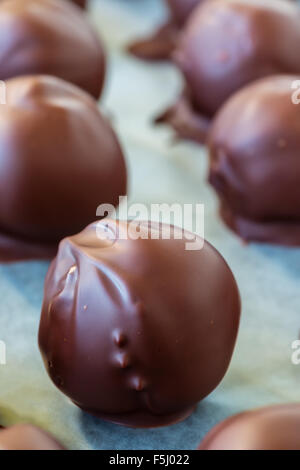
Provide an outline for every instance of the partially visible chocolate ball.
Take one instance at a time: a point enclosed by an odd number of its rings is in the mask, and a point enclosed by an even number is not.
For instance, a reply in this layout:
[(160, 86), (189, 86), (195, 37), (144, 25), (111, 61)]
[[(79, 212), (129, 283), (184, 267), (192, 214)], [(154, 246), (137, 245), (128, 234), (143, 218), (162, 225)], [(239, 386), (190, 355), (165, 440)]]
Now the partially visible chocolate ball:
[(267, 407), (242, 413), (232, 417), (224, 421), (215, 427), (204, 439), (197, 450), (300, 450), (299, 430), (300, 428), (300, 404), (287, 404)]
[(300, 57), (298, 53), (300, 46), (300, 8), (296, 3), (286, 0), (208, 0), (196, 8), (186, 24), (174, 56), (175, 61), (183, 72), (186, 82), (185, 96), (158, 120), (171, 124), (179, 136), (202, 142), (206, 139), (211, 119), (229, 97), (242, 87), (257, 79), (279, 73), (300, 73)]
[(181, 29), (196, 5), (204, 1), (205, 0), (165, 0), (169, 8), (169, 19), (149, 37), (144, 39), (140, 39), (132, 43), (129, 48), (129, 52), (138, 57), (145, 60), (170, 60), (173, 52), (176, 47)]
[[(122, 424), (137, 427), (147, 427), (167, 425), (183, 419), (192, 412), (196, 404), (213, 390), (223, 378), (231, 359), (239, 324), (240, 304), (238, 289), (230, 268), (215, 249), (195, 235), (193, 240), (198, 243), (199, 250), (188, 251), (180, 229), (148, 222), (124, 222), (105, 219), (88, 227), (82, 232), (61, 242), (56, 259), (52, 262), (46, 280), (39, 335), (39, 344), (46, 368), (55, 385), (81, 408), (101, 418)], [(167, 229), (171, 230), (170, 239), (165, 238)], [(137, 232), (142, 238), (134, 237)]]
[(63, 450), (63, 448), (54, 438), (44, 431), (34, 426), (27, 424), (18, 424), (0, 431), (0, 450), (13, 451), (22, 450), (20, 451), (35, 450), (50, 450), (52, 451)]
[(103, 87), (105, 72), (105, 57), (102, 45), (96, 33), (86, 17), (70, 2), (58, 0), (6, 0), (0, 3), (0, 79), (4, 80), (21, 75), (47, 74), (56, 76), (77, 85), (92, 94), (95, 98), (99, 98)]
[[(6, 104), (0, 106), (0, 258), (16, 253), (22, 256), (17, 245), (26, 251), (25, 243), (33, 245), (33, 253), (37, 243), (56, 245), (64, 236), (76, 233), (95, 219), (97, 207), (103, 203), (118, 205), (119, 196), (126, 194), (126, 169), (123, 154), (117, 139), (110, 125), (100, 112), (96, 101), (88, 94), (71, 84), (55, 77), (47, 76), (27, 76), (6, 81)], [(16, 246), (2, 246), (2, 235), (15, 242)]]
[(299, 91), (291, 89), (298, 81), (298, 76), (276, 76), (262, 79), (243, 89), (228, 100), (217, 115), (212, 127), (208, 143), (210, 155), (210, 181), (218, 193), (221, 203), (221, 215), (224, 221), (246, 241), (254, 241), (300, 245), (300, 161), (299, 157), (300, 141), (300, 106), (293, 103), (293, 93), (297, 99)]
[(171, 16), (175, 21), (178, 25), (183, 25), (186, 21), (194, 9), (198, 4), (203, 3), (204, 0), (166, 0), (167, 3), (169, 7)]

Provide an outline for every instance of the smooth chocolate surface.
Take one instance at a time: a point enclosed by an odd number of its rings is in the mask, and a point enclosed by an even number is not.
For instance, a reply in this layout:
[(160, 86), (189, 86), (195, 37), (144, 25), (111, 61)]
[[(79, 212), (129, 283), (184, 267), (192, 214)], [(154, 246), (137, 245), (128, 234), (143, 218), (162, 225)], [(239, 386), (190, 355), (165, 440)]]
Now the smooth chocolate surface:
[(292, 89), (292, 83), (299, 78), (295, 76), (275, 76), (260, 80), (245, 88), (233, 96), (219, 112), (212, 126), (208, 144), (210, 155), (210, 171), (209, 180), (218, 193), (221, 203), (221, 215), (226, 223), (245, 240), (296, 245), (300, 245), (300, 162), (299, 158), (300, 138), (300, 107), (292, 102), (292, 95), (300, 92)]
[[(205, 128), (202, 124), (203, 117), (210, 120), (228, 98), (235, 92), (256, 79), (275, 74), (300, 73), (300, 58), (297, 52), (300, 46), (300, 7), (294, 2), (283, 0), (210, 0), (205, 2), (194, 11), (187, 22), (173, 58), (184, 74), (188, 91), (185, 107), (190, 112), (183, 114), (178, 106), (172, 107), (166, 115), (165, 121), (173, 126), (180, 137), (201, 141), (205, 141)], [(201, 115), (202, 119), (197, 124), (197, 115)]]
[(167, 226), (144, 222), (131, 222), (130, 227), (146, 236), (149, 226), (157, 239), (125, 239), (129, 223), (106, 219), (91, 225), (78, 235), (62, 240), (57, 257), (51, 264), (46, 280), (39, 335), (39, 344), (46, 368), (55, 385), (81, 408), (101, 418), (122, 424), (137, 427), (148, 427), (168, 425), (185, 418), (192, 412), (198, 402), (211, 392), (219, 383), (227, 370), (232, 354), (239, 324), (240, 304), (238, 289), (230, 269), (218, 252), (207, 241), (201, 251), (185, 251), (185, 239), (175, 239), (182, 234), (182, 229), (172, 228), (170, 239), (162, 239), (162, 232)]
[(170, 13), (169, 20), (158, 29), (154, 34), (147, 38), (139, 40), (130, 45), (129, 50), (133, 55), (145, 60), (162, 60), (171, 59), (172, 54), (177, 44), (180, 31), (182, 27), (195, 7), (204, 0), (166, 0)]
[(5, 80), (16, 76), (36, 74), (46, 74), (53, 75), (73, 83), (87, 91), (98, 99), (103, 87), (105, 72), (105, 57), (102, 45), (96, 33), (84, 14), (70, 2), (58, 0), (5, 0), (0, 3), (0, 79)]
[(28, 76), (6, 81), (6, 104), (0, 106), (0, 258), (22, 258), (22, 252), (25, 257), (41, 257), (43, 250), (49, 253), (49, 245), (55, 246), (64, 236), (76, 233), (95, 219), (97, 207), (103, 203), (118, 205), (119, 196), (126, 194), (126, 169), (123, 154), (117, 139), (107, 119), (102, 116), (94, 99), (88, 94), (71, 84), (52, 76)]
[(6, 429), (0, 430), (0, 450), (5, 450), (9, 451), (18, 450), (63, 450), (63, 448), (54, 438), (44, 431), (34, 426), (26, 424), (19, 424)]
[(300, 429), (300, 404), (284, 405), (272, 406), (242, 413), (232, 417), (224, 421), (215, 427), (204, 439), (198, 449), (201, 450), (300, 450), (300, 441), (299, 437)]

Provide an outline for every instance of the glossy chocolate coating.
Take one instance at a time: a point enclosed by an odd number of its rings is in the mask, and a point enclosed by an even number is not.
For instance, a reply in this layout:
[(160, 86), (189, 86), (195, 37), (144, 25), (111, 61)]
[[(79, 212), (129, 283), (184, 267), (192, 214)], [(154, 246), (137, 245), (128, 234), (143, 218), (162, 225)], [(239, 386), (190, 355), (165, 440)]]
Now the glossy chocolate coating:
[(204, 0), (166, 0), (170, 12), (168, 21), (160, 27), (157, 31), (149, 37), (135, 41), (129, 48), (129, 52), (141, 59), (148, 60), (162, 60), (171, 59), (172, 54), (177, 45), (179, 35), (182, 27), (196, 5), (202, 2)]
[[(55, 385), (81, 408), (101, 418), (122, 424), (137, 427), (163, 426), (184, 419), (192, 412), (196, 404), (217, 386), (227, 370), (232, 354), (239, 324), (240, 304), (238, 289), (230, 269), (216, 250), (208, 242), (200, 251), (185, 251), (185, 240), (174, 237), (182, 233), (181, 229), (173, 228), (171, 239), (161, 239), (161, 231), (167, 227), (149, 223), (157, 239), (121, 239), (128, 228), (127, 223), (105, 219), (91, 225), (78, 235), (62, 240), (57, 257), (51, 264), (46, 280), (39, 335), (39, 344), (46, 368)], [(130, 222), (144, 235), (149, 226), (147, 222)]]
[(16, 76), (36, 74), (46, 74), (53, 75), (75, 84), (87, 91), (98, 99), (103, 87), (105, 72), (105, 58), (103, 48), (100, 41), (85, 15), (70, 2), (58, 0), (6, 0), (0, 3), (0, 79), (5, 80)]
[(300, 162), (299, 158), (300, 138), (300, 106), (292, 103), (292, 84), (299, 77), (283, 75), (265, 78), (256, 82), (237, 93), (221, 109), (213, 123), (208, 144), (210, 153), (210, 181), (218, 193), (221, 201), (221, 214), (226, 223), (244, 239), (249, 240), (296, 245), (300, 245)]
[(204, 439), (198, 448), (200, 450), (300, 450), (300, 441), (299, 437), (300, 427), (300, 404), (290, 404), (288, 405), (282, 405), (272, 406), (242, 413), (232, 417), (224, 421), (215, 427)]
[(300, 57), (298, 53), (300, 46), (300, 7), (294, 2), (283, 0), (209, 0), (197, 8), (186, 23), (177, 49), (174, 54), (174, 59), (184, 74), (188, 93), (184, 107), (187, 111), (182, 112), (182, 99), (159, 120), (172, 125), (179, 136), (202, 142), (206, 139), (209, 121), (228, 98), (239, 89), (257, 79), (278, 73), (300, 73)]
[(19, 424), (8, 428), (4, 429), (0, 431), (0, 450), (10, 450), (8, 451), (17, 450), (63, 450), (63, 447), (51, 436), (49, 434), (34, 426), (26, 424)]
[[(107, 203), (118, 205), (119, 195), (126, 195), (126, 170), (123, 155), (116, 137), (107, 120), (101, 115), (96, 102), (91, 96), (73, 85), (55, 77), (47, 76), (28, 76), (6, 81), (6, 105), (0, 105), (0, 231), (7, 242), (9, 248), (9, 239), (20, 245), (20, 253), (17, 248), (11, 249), (13, 258), (15, 249), (20, 257), (22, 250), (26, 251), (26, 244), (30, 246), (30, 258), (33, 254), (35, 244), (57, 244), (64, 236), (76, 233), (95, 219), (98, 204)], [(37, 246), (38, 255), (41, 255), (41, 247)], [(2, 236), (0, 236), (0, 247), (2, 247)]]

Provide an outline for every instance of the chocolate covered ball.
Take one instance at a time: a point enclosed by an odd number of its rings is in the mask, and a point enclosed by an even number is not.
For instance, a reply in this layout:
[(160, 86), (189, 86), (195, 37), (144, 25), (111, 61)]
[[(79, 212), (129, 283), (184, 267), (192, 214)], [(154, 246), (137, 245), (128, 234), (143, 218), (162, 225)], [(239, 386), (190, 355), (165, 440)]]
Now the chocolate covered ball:
[(300, 161), (299, 157), (300, 141), (300, 107), (296, 104), (300, 86), (293, 91), (292, 87), (297, 84), (298, 76), (275, 76), (260, 80), (245, 88), (233, 96), (219, 112), (212, 126), (209, 140), (210, 164), (210, 182), (218, 193), (221, 204), (221, 215), (226, 224), (241, 236), (244, 240), (299, 245), (300, 241)]
[(100, 41), (85, 15), (70, 2), (58, 0), (4, 0), (0, 5), (0, 79), (5, 80), (16, 76), (36, 74), (47, 74), (56, 76), (72, 83), (84, 89), (98, 99), (103, 87), (105, 72), (105, 58), (103, 49)]
[(166, 23), (165, 23), (149, 37), (135, 41), (129, 47), (129, 52), (139, 58), (146, 60), (163, 60), (170, 59), (174, 50), (176, 47), (181, 29), (191, 13), (196, 6), (205, 0), (166, 0), (166, 3), (169, 9), (169, 18)]
[(117, 139), (109, 123), (101, 114), (94, 99), (88, 94), (71, 84), (52, 76), (27, 76), (6, 81), (6, 104), (0, 106), (0, 258), (10, 256), (22, 257), (22, 252), (28, 250), (31, 258), (36, 250), (38, 255), (42, 249), (40, 245), (57, 244), (64, 236), (76, 233), (95, 219), (97, 207), (103, 203), (118, 205), (119, 196), (126, 194), (126, 170), (123, 154)]
[(279, 73), (300, 73), (300, 57), (298, 53), (300, 46), (300, 8), (296, 3), (286, 0), (210, 0), (197, 7), (185, 26), (178, 48), (173, 57), (185, 76), (186, 84), (185, 95), (158, 121), (172, 124), (179, 136), (201, 142), (205, 142), (211, 119), (223, 104), (233, 93), (254, 80)]
[(0, 431), (0, 450), (15, 451), (20, 450), (24, 451), (31, 450), (63, 450), (63, 448), (54, 438), (44, 431), (34, 426), (26, 424), (20, 424), (4, 429)]
[(300, 450), (299, 430), (300, 428), (300, 404), (290, 404), (288, 405), (280, 405), (267, 407), (242, 413), (232, 417), (224, 421), (215, 427), (204, 439), (198, 448), (200, 450)]
[[(91, 225), (78, 235), (62, 240), (58, 253), (47, 274), (39, 334), (39, 345), (47, 371), (57, 387), (82, 409), (99, 417), (117, 423), (137, 427), (147, 427), (167, 425), (183, 419), (192, 412), (196, 404), (217, 386), (227, 370), (232, 354), (239, 324), (240, 304), (238, 289), (230, 268), (214, 248), (195, 235), (194, 240), (202, 249), (187, 251), (182, 229), (148, 222), (128, 222), (105, 219)], [(168, 240), (166, 232), (169, 228), (172, 232)]]

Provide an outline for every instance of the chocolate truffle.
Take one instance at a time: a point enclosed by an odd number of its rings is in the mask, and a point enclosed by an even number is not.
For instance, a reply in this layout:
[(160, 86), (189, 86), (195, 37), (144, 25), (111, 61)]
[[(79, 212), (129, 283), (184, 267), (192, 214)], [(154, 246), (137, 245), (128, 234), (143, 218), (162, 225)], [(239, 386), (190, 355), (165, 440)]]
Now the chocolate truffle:
[(0, 79), (5, 80), (16, 76), (38, 74), (47, 74), (56, 76), (77, 85), (87, 91), (98, 99), (103, 87), (105, 72), (105, 58), (102, 46), (100, 41), (85, 15), (70, 2), (58, 0), (6, 0), (0, 3)]
[(63, 450), (63, 447), (55, 440), (49, 434), (34, 426), (26, 424), (19, 424), (8, 428), (4, 429), (0, 431), (0, 450), (5, 450), (9, 451), (16, 450)]
[(130, 45), (129, 50), (133, 55), (145, 60), (161, 60), (170, 59), (173, 52), (177, 44), (180, 30), (197, 4), (204, 2), (204, 0), (165, 0), (169, 8), (170, 14), (169, 20), (164, 24), (152, 35), (148, 38), (141, 40), (139, 40)]
[(233, 96), (219, 112), (213, 124), (208, 142), (210, 155), (210, 182), (218, 193), (221, 203), (221, 216), (228, 226), (238, 233), (244, 240), (299, 245), (300, 241), (300, 162), (299, 158), (300, 138), (300, 107), (292, 101), (294, 94), (299, 96), (299, 90), (292, 90), (292, 85), (298, 80), (297, 76), (286, 76), (282, 75), (262, 79), (246, 87)]
[(119, 195), (126, 195), (126, 171), (124, 159), (119, 143), (107, 120), (101, 115), (96, 102), (91, 96), (75, 86), (55, 77), (38, 75), (11, 79), (6, 82), (6, 105), (0, 105), (0, 259), (23, 257), (23, 250), (29, 256), (39, 255), (50, 244), (56, 247), (58, 242), (65, 236), (76, 233), (95, 219), (97, 207), (103, 203), (118, 205)]
[(285, 0), (209, 0), (194, 10), (184, 29), (178, 48), (174, 54), (174, 58), (184, 75), (186, 82), (186, 91), (179, 101), (160, 118), (158, 122), (166, 122), (172, 125), (180, 137), (192, 139), (201, 142), (205, 141), (211, 118), (226, 100), (236, 91), (254, 80), (278, 73), (300, 73), (300, 57), (298, 53), (300, 46), (300, 9), (298, 4)]
[[(194, 235), (194, 239), (202, 249), (187, 251), (182, 229), (149, 222), (128, 222), (105, 219), (91, 225), (78, 235), (62, 240), (58, 253), (47, 274), (39, 334), (39, 345), (47, 371), (57, 387), (82, 409), (106, 420), (135, 427), (151, 427), (171, 424), (187, 417), (198, 402), (211, 392), (221, 381), (229, 365), (237, 334), (240, 312), (240, 300), (237, 286), (230, 269), (218, 252), (208, 243)], [(172, 231), (169, 239), (165, 239), (168, 228)], [(141, 238), (134, 236), (137, 231)]]
[(300, 450), (300, 441), (299, 437), (300, 427), (300, 404), (289, 404), (283, 405), (272, 406), (242, 413), (232, 417), (224, 421), (215, 427), (204, 439), (197, 450)]

